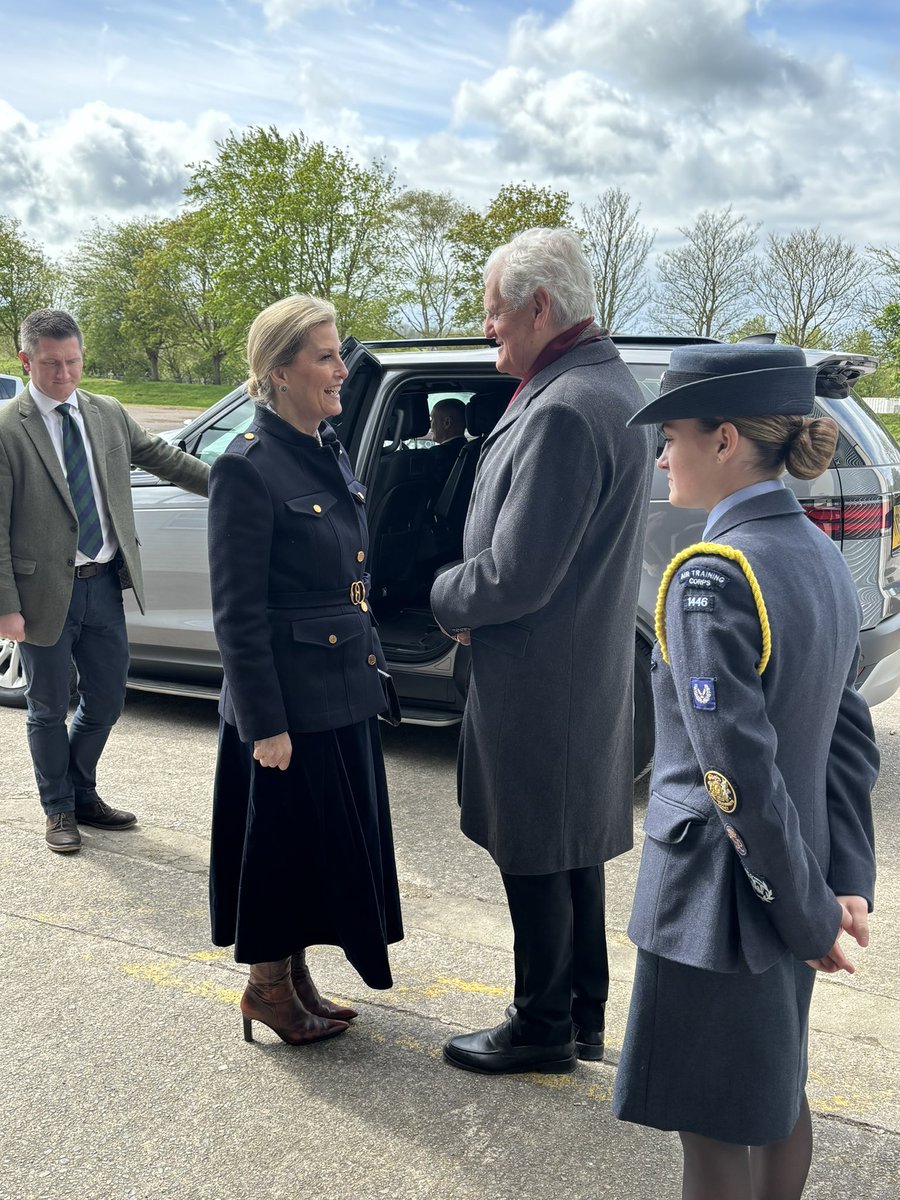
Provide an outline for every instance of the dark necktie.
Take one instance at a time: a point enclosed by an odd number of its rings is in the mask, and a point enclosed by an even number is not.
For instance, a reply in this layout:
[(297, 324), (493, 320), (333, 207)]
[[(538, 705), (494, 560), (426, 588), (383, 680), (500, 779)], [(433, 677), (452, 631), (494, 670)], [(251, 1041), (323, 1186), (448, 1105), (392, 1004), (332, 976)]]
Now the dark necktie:
[(78, 550), (90, 560), (94, 560), (102, 547), (104, 540), (90, 476), (86, 451), (81, 433), (73, 417), (70, 405), (64, 402), (56, 407), (62, 418), (63, 447), (67, 478), (71, 497), (76, 512), (79, 528)]

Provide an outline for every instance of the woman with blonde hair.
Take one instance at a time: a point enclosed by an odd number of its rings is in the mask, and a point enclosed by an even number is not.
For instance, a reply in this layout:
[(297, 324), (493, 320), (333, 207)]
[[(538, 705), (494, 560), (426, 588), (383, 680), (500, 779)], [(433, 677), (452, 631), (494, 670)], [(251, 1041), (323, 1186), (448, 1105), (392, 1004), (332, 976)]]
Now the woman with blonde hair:
[(638, 947), (637, 969), (613, 1104), (619, 1118), (680, 1133), (684, 1155), (683, 1200), (797, 1200), (804, 1188), (812, 1153), (812, 1128), (806, 1096), (808, 1014), (815, 973), (855, 970), (839, 941), (844, 931), (865, 947), (875, 878), (870, 796), (880, 760), (866, 703), (856, 690), (860, 609), (855, 587), (839, 548), (809, 521), (781, 477), (785, 470), (799, 479), (816, 478), (830, 465), (838, 431), (832, 420), (808, 418), (815, 398), (815, 372), (800, 349), (786, 346), (700, 345), (674, 350), (660, 393), (630, 423), (661, 425), (665, 445), (657, 466), (668, 473), (671, 504), (709, 512), (703, 541), (677, 554), (664, 574), (657, 606), (657, 641), (652, 658), (657, 747), (645, 824), (645, 838), (629, 934)]
[(210, 881), (212, 936), (214, 944), (235, 947), (235, 960), (252, 964), (241, 1004), (246, 1040), (252, 1040), (252, 1020), (263, 1022), (290, 1044), (302, 1044), (341, 1034), (358, 1012), (321, 998), (309, 973), (304, 950), (314, 944), (339, 945), (365, 982), (374, 989), (392, 986), (386, 946), (403, 938), (386, 782), (376, 714), (386, 707), (381, 675), (385, 666), (367, 601), (368, 537), (362, 488), (328, 420), (341, 412), (340, 389), (346, 375), (331, 303), (299, 294), (273, 304), (254, 320), (248, 336), (249, 390), (259, 401), (254, 419), (215, 462), (210, 476), (209, 551), (214, 628), (224, 667), (218, 759), (214, 795)]

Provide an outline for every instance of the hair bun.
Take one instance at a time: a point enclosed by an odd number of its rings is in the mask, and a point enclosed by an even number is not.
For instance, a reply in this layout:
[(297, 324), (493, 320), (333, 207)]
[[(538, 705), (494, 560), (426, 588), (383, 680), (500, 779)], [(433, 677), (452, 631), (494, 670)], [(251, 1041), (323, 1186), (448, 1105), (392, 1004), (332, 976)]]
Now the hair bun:
[(805, 479), (812, 479), (823, 473), (831, 465), (838, 438), (838, 427), (830, 417), (822, 418), (804, 418), (801, 424), (793, 432), (789, 440), (785, 463), (787, 471), (796, 478)]

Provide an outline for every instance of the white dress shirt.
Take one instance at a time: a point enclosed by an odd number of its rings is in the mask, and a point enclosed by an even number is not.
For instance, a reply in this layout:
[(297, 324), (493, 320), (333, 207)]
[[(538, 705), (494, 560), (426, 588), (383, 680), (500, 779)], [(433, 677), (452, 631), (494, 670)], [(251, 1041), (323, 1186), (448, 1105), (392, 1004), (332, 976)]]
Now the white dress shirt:
[[(90, 561), (107, 562), (114, 556), (118, 548), (107, 506), (100, 490), (90, 440), (78, 404), (77, 393), (73, 391), (64, 403), (69, 405), (74, 420), (81, 434), (84, 443), (93, 493), (99, 516), (103, 541), (102, 546), (95, 559), (91, 560), (80, 551), (76, 551), (75, 565), (80, 566)], [(62, 428), (63, 415), (56, 411), (60, 402), (45, 396), (31, 381), (28, 386), (32, 398), (45, 424), (65, 476), (66, 470)]]

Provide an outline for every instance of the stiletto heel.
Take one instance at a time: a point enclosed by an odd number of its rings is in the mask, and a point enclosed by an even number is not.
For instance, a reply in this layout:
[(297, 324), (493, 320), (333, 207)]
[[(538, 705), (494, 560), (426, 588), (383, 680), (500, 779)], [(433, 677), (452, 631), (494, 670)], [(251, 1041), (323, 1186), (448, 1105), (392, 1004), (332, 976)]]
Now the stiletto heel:
[(245, 1041), (249, 1042), (253, 1042), (252, 1029), (252, 1020), (246, 1017), (242, 1017), (243, 1025), (243, 1036)]

